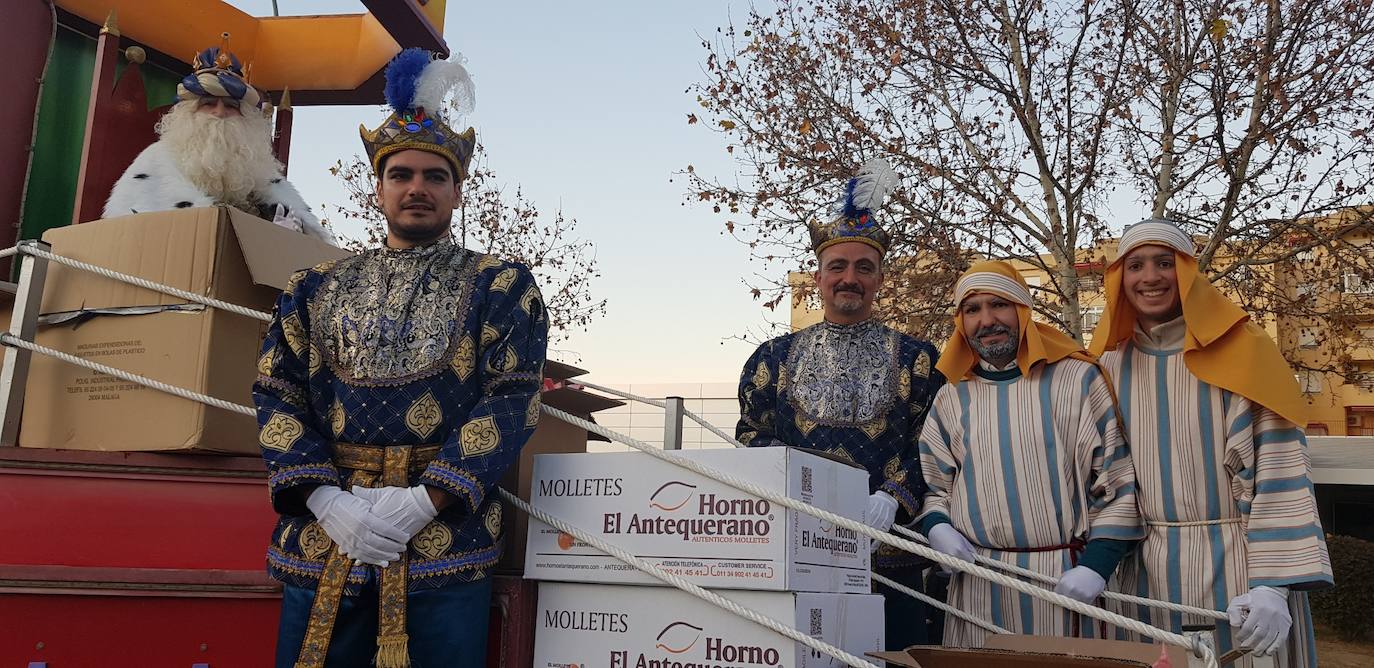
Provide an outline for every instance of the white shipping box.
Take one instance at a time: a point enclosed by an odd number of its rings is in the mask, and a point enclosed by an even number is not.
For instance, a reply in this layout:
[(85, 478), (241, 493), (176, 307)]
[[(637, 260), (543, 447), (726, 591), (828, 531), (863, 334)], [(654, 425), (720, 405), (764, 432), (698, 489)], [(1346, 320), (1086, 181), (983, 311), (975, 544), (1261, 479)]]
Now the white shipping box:
[[(530, 499), (533, 505), (674, 574), (706, 587), (762, 590), (869, 593), (871, 580), (869, 538), (800, 512), (790, 510), (667, 462), (637, 452), (627, 453), (550, 454), (536, 457)], [(861, 521), (868, 502), (868, 473), (854, 465), (796, 448), (774, 447), (688, 451), (680, 455), (855, 521)], [(623, 584), (659, 584), (658, 580), (531, 517), (529, 525), (525, 576), (530, 579)]]
[[(677, 589), (541, 582), (540, 586), (533, 667), (538, 668), (669, 668), (675, 666), (726, 667), (813, 668), (843, 665), (830, 657)], [(884, 647), (883, 598), (875, 594), (856, 594), (725, 591), (720, 595), (859, 657)]]

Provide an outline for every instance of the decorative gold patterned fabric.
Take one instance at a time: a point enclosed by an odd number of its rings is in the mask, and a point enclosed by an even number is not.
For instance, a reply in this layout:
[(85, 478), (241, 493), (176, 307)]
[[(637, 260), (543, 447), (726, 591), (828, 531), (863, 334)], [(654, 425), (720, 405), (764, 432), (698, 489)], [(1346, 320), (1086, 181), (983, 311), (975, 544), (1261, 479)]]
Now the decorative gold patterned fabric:
[[(881, 489), (897, 499), (902, 509), (898, 519), (909, 522), (918, 510), (924, 488), (918, 462), (917, 438), (934, 395), (945, 380), (930, 369), (937, 354), (933, 346), (871, 321), (847, 326), (822, 323), (761, 344), (742, 369), (739, 386), (741, 418), (736, 430), (737, 439), (751, 447), (786, 445), (819, 449), (855, 463), (869, 471), (870, 491)], [(905, 553), (879, 554), (876, 564), (884, 568), (920, 564), (920, 559)]]
[(314, 338), (332, 371), (350, 383), (365, 386), (398, 385), (438, 373), (455, 356), (458, 330), (469, 309), (474, 268), (473, 254), (446, 241), (418, 249), (403, 251), (384, 249), (338, 264), (322, 283), (309, 308)]
[[(502, 537), (491, 510), (498, 502), (489, 494), (535, 428), (529, 416), (537, 413), (548, 327), (540, 301), (522, 298), (539, 293), (527, 268), (460, 248), (446, 240), (410, 251), (376, 250), (297, 273), (280, 299), (265, 341), (254, 390), (274, 507), (282, 516), (267, 552), (272, 577), (297, 586), (314, 589), (326, 572), (328, 551), (319, 552), (319, 529), (298, 496), (284, 493), (298, 486), (328, 484), (342, 487), (354, 471), (381, 466), (362, 451), (341, 446), (352, 444), (383, 452), (407, 445), (434, 461), (409, 471), (405, 483), (430, 485), (456, 497), (407, 553), (406, 587), (412, 590), (483, 578), (500, 557)], [(342, 596), (354, 595), (376, 569), (352, 565), (342, 572)]]

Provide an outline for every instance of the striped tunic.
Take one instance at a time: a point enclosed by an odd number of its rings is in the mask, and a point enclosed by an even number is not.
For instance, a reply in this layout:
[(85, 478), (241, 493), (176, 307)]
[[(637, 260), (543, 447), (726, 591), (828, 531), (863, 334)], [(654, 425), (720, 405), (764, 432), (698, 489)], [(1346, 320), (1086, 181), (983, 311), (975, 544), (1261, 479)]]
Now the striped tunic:
[[(921, 464), (929, 489), (924, 498), (922, 518), (941, 512), (984, 555), (1057, 578), (1075, 565), (1075, 554), (1065, 546), (1078, 539), (1138, 540), (1143, 534), (1135, 499), (1135, 476), (1107, 382), (1096, 366), (1074, 358), (1035, 366), (1027, 378), (1016, 371), (1003, 381), (978, 376), (940, 389), (919, 440)], [(1016, 633), (1092, 637), (1094, 627), (1052, 604), (959, 572), (948, 587), (950, 604)], [(946, 619), (944, 643), (953, 646), (981, 646), (986, 631), (952, 617)], [(1010, 552), (1007, 548), (1044, 549), (1036, 552)]]
[[(1138, 551), (1124, 562), (1110, 586), (1112, 590), (1223, 611), (1232, 598), (1260, 585), (1287, 587), (1294, 626), (1288, 641), (1276, 659), (1279, 666), (1316, 666), (1315, 649), (1305, 591), (1331, 585), (1331, 569), (1310, 480), (1310, 464), (1302, 431), (1279, 415), (1240, 396), (1199, 381), (1184, 365), (1182, 320), (1156, 327), (1154, 339), (1139, 331), (1134, 341), (1104, 355), (1101, 360), (1114, 380), (1128, 429), (1139, 486), (1138, 499), (1148, 535)], [(1178, 633), (1184, 625), (1211, 625), (1212, 620), (1132, 605), (1117, 605), (1118, 612)], [(1228, 624), (1218, 624), (1217, 645), (1222, 654), (1236, 646)], [(1234, 665), (1251, 666), (1248, 656)], [(1132, 635), (1117, 629), (1118, 638)]]

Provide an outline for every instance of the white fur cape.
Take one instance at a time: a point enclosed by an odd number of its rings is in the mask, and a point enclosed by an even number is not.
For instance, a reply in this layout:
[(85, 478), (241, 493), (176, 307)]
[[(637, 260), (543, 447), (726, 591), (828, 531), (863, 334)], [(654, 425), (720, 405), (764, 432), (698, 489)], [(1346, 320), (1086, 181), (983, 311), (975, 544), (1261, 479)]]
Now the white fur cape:
[[(164, 142), (157, 141), (141, 152), (115, 184), (105, 207), (103, 216), (107, 218), (170, 209), (214, 206), (219, 203), (194, 184), (181, 173)], [(337, 246), (334, 236), (322, 226), (294, 187), (279, 173), (275, 178), (257, 184), (250, 196), (261, 210), (248, 212), (271, 220), (278, 204), (282, 205), (301, 222), (304, 233)]]

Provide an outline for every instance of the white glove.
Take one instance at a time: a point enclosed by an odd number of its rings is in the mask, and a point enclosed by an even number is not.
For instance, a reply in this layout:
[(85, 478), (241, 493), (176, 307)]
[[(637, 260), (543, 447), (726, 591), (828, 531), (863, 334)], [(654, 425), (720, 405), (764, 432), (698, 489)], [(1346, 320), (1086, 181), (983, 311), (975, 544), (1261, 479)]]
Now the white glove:
[(1077, 566), (1063, 573), (1058, 584), (1055, 588), (1055, 592), (1084, 603), (1092, 604), (1104, 590), (1106, 582), (1097, 572), (1090, 568), (1083, 566)]
[(881, 491), (877, 491), (870, 496), (864, 518), (864, 523), (878, 531), (889, 531), (894, 523), (899, 503), (888, 493)]
[(306, 501), (307, 506), (317, 519), (320, 525), (344, 554), (357, 560), (374, 565), (387, 566), (391, 560), (397, 559), (404, 548), (405, 534), (390, 523), (373, 514), (370, 502), (347, 493), (335, 486), (320, 486), (311, 492)]
[[(975, 552), (972, 545), (963, 534), (948, 523), (940, 523), (930, 530), (928, 538), (932, 548), (944, 554), (970, 562), (975, 561)], [(942, 572), (949, 574), (955, 572), (951, 568), (941, 565)]]
[(277, 204), (276, 206), (273, 223), (282, 227), (298, 232), (303, 232), (303, 225), (301, 220), (294, 213), (289, 211), (283, 204)]
[(1287, 641), (1292, 622), (1287, 600), (1288, 589), (1263, 586), (1253, 587), (1248, 593), (1233, 598), (1227, 608), (1230, 625), (1240, 646), (1250, 650), (1256, 656), (1270, 656)]
[(416, 485), (408, 488), (396, 487), (366, 488), (356, 486), (352, 488), (352, 494), (372, 504), (372, 513), (390, 524), (405, 534), (402, 540), (406, 542), (437, 516), (438, 512), (428, 494), (424, 485)]

